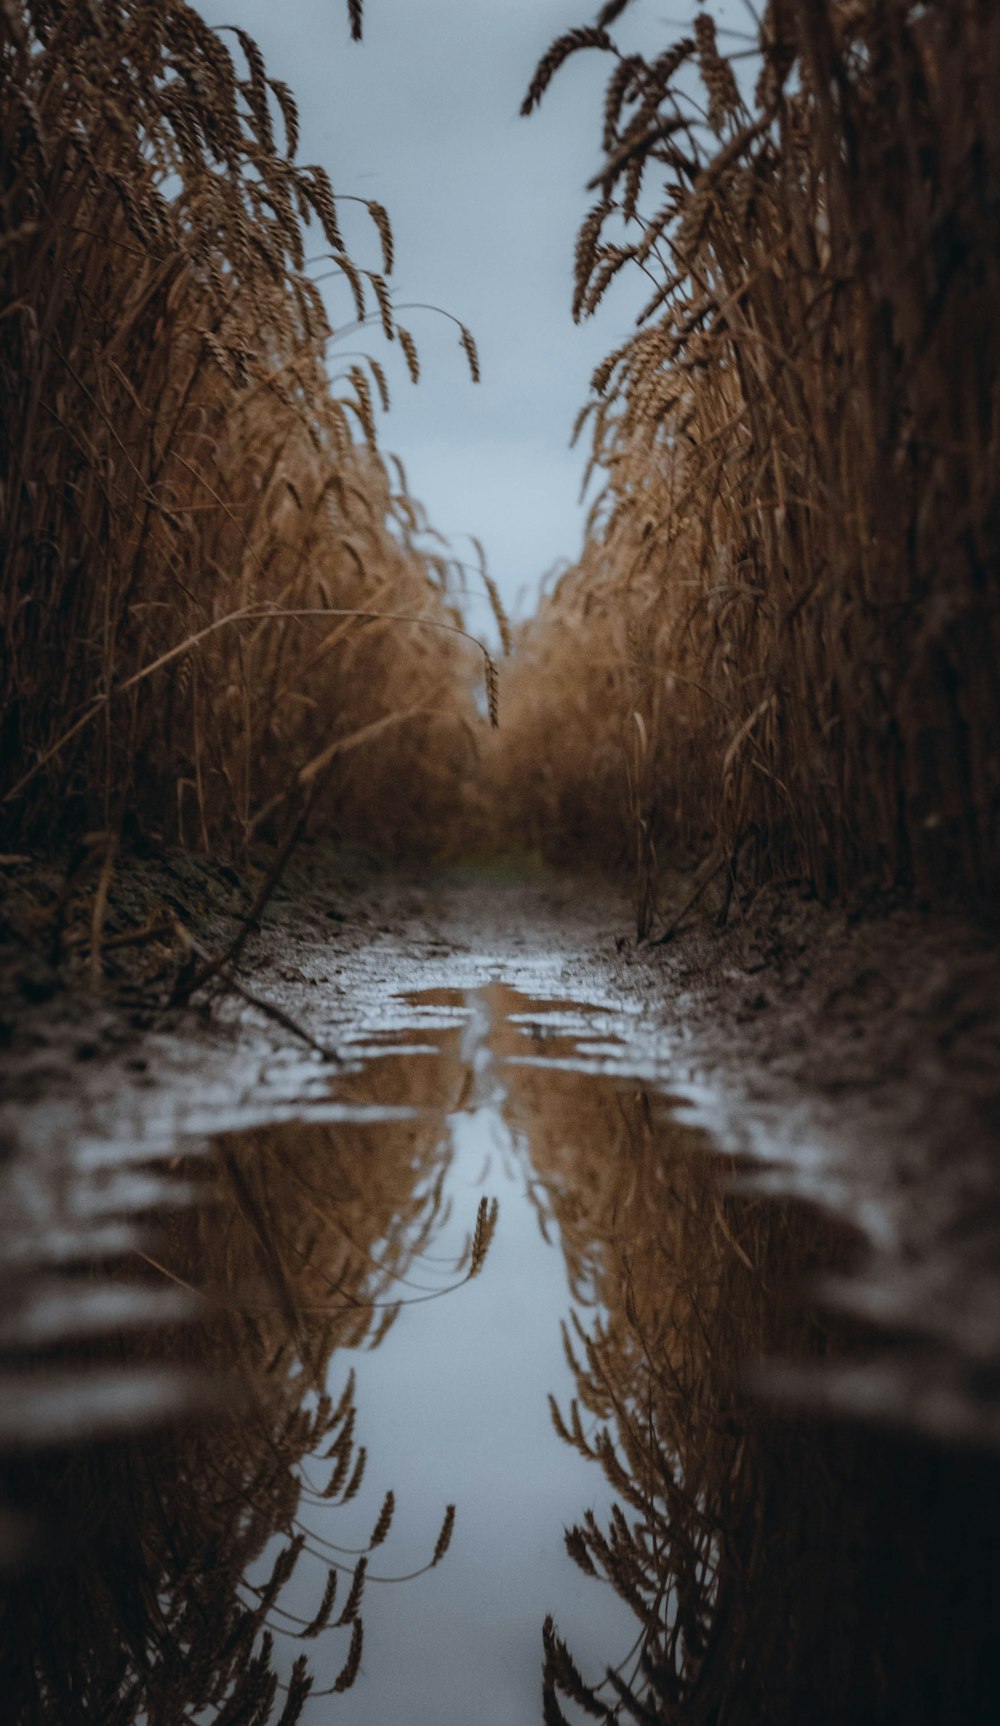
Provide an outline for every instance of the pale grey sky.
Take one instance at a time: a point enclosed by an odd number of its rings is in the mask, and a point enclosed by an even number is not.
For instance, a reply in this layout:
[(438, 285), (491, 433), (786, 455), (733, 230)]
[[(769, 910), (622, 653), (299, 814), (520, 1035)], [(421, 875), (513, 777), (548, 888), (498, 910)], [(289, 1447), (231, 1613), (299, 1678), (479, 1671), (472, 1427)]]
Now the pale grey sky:
[[(556, 77), (539, 112), (525, 121), (517, 111), (539, 56), (561, 31), (593, 19), (594, 0), (365, 0), (365, 41), (351, 44), (344, 0), (199, 0), (202, 13), (212, 24), (239, 24), (257, 38), (271, 75), (287, 80), (297, 97), (302, 121), (301, 161), (324, 163), (337, 193), (376, 198), (389, 209), (398, 245), (393, 287), (395, 303), (426, 302), (447, 308), (472, 328), (481, 354), (483, 381), (472, 385), (453, 324), (426, 311), (399, 312), (418, 342), (423, 367), (419, 386), (411, 385), (399, 355), (374, 328), (363, 341), (388, 371), (393, 409), (382, 425), (382, 443), (402, 456), (413, 493), (426, 505), (432, 523), (452, 538), (457, 556), (476, 561), (464, 533), (479, 535), (506, 602), (531, 610), (540, 578), (555, 561), (579, 553), (584, 514), (577, 500), (585, 453), (567, 449), (571, 428), (597, 361), (626, 335), (643, 296), (643, 282), (621, 279), (596, 318), (575, 328), (570, 311), (574, 239), (590, 198), (585, 184), (598, 165), (601, 100), (609, 66), (607, 55), (583, 51)], [(697, 9), (686, 0), (636, 0), (613, 29), (623, 45), (656, 52), (680, 33), (679, 24)], [(342, 205), (343, 225), (357, 263), (380, 267), (380, 246), (363, 210)], [(710, 7), (720, 23), (748, 27), (746, 0), (718, 0)], [(330, 306), (335, 326), (354, 317), (346, 284), (334, 284)], [(360, 344), (357, 334), (331, 346), (331, 358)], [(483, 622), (479, 607), (469, 607), (474, 625)]]

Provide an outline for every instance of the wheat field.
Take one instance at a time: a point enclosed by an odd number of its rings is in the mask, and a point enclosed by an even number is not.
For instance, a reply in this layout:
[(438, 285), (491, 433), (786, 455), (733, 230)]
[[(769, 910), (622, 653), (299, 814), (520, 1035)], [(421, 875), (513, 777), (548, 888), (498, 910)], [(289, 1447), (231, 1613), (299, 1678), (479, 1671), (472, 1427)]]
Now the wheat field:
[(998, 359), (1000, 134), (992, 95), (1000, 65), (1000, 16), (983, 0), (770, 0), (750, 50), (727, 59), (707, 12), (653, 58), (621, 54), (612, 34), (621, 3), (556, 42), (538, 67), (524, 106), (530, 112), (564, 62), (579, 52), (603, 54), (609, 67), (594, 204), (578, 232), (573, 315), (586, 318), (624, 271), (644, 272), (651, 291), (635, 332), (599, 367), (578, 424), (600, 484), (582, 556), (522, 631), (508, 695), (500, 768), (512, 821), (552, 851), (600, 854), (635, 868), (640, 902), (667, 855), (712, 856), (746, 882), (798, 875), (823, 894), (902, 885), (934, 899), (956, 892), (987, 903), (997, 883), (1000, 750), (998, 691)]
[[(387, 401), (386, 373), (376, 357), (338, 361), (337, 341), (362, 329), (400, 346), (415, 380), (420, 357), (392, 307), (393, 234), (385, 209), (370, 200), (372, 255), (356, 262), (346, 251), (327, 170), (297, 162), (298, 117), (291, 90), (268, 75), (255, 43), (243, 31), (213, 32), (186, 3), (39, 4), (6, 5), (0, 18), (0, 115), (3, 167), (0, 489), (4, 655), (0, 686), (4, 830), (12, 844), (50, 844), (96, 833), (109, 848), (139, 828), (195, 849), (221, 845), (238, 854), (319, 794), (328, 829), (390, 846), (418, 843), (445, 823), (481, 728), (473, 693), (485, 663), (452, 604), (449, 561), (415, 549), (425, 521), (401, 470), (378, 447), (375, 404)], [(340, 277), (353, 303), (352, 321), (332, 329), (316, 275)], [(462, 341), (475, 374), (475, 342), (463, 326)]]
[[(523, 106), (533, 112), (568, 59), (600, 54), (609, 66), (593, 204), (578, 233), (572, 314), (586, 319), (627, 271), (645, 275), (650, 295), (635, 330), (599, 367), (577, 425), (597, 491), (582, 554), (514, 637), (500, 692), (493, 657), (465, 634), (449, 552), (427, 554), (427, 519), (379, 439), (386, 375), (376, 356), (336, 360), (342, 334), (397, 343), (415, 377), (420, 358), (392, 306), (393, 235), (386, 210), (371, 200), (371, 256), (347, 254), (328, 171), (298, 162), (296, 102), (242, 30), (212, 31), (186, 3), (11, 0), (0, 17), (3, 188), (0, 477), (2, 826), (9, 849), (89, 840), (108, 858), (135, 833), (238, 856), (308, 815), (331, 833), (393, 851), (525, 846), (564, 860), (596, 859), (634, 874), (640, 932), (651, 927), (657, 875), (676, 860), (702, 860), (737, 885), (797, 877), (825, 896), (889, 886), (988, 902), (997, 881), (1000, 756), (997, 665), (1000, 133), (991, 94), (1000, 66), (1000, 20), (986, 0), (769, 0), (748, 48), (727, 59), (707, 12), (650, 58), (617, 48), (618, 0), (556, 42), (538, 65)], [(337, 275), (354, 302), (354, 323), (333, 330), (316, 272)], [(474, 377), (479, 367), (472, 333), (459, 326)]]
[[(304, 829), (396, 859), (535, 852), (561, 868), (597, 864), (631, 880), (639, 939), (662, 935), (664, 881), (679, 869), (728, 906), (769, 883), (800, 883), (822, 900), (893, 893), (992, 911), (1000, 878), (1000, 8), (988, 0), (762, 0), (741, 49), (727, 54), (709, 11), (666, 26), (658, 53), (624, 52), (615, 33), (632, 0), (613, 0), (551, 44), (523, 96), (525, 125), (578, 55), (607, 64), (590, 204), (577, 239), (567, 316), (586, 321), (632, 275), (648, 296), (635, 326), (597, 368), (574, 431), (590, 511), (582, 549), (527, 619), (512, 625), (481, 558), (501, 651), (472, 636), (461, 608), (463, 573), (384, 442), (388, 349), (418, 383), (422, 359), (395, 305), (391, 213), (366, 197), (367, 243), (348, 251), (336, 167), (301, 162), (297, 102), (242, 28), (212, 29), (186, 0), (0, 0), (0, 864), (57, 880), (33, 930), (66, 978), (86, 950), (94, 988), (113, 982), (101, 934), (120, 857), (196, 852), (262, 871), (254, 906), (214, 958), (166, 904), (110, 939), (169, 944), (129, 999), (177, 1008), (234, 964)], [(3, 1658), (23, 1717), (178, 1720), (185, 1696), (231, 1725), (300, 1718), (312, 1683), (298, 1649), (286, 1684), (267, 1629), (276, 1614), (296, 1644), (342, 1633), (331, 1698), (360, 1675), (367, 1559), (388, 1540), (395, 1483), (361, 1545), (308, 1544), (299, 1505), (349, 1506), (365, 1469), (350, 1380), (338, 1405), (323, 1388), (335, 1351), (376, 1345), (399, 1309), (394, 1283), (434, 1244), (447, 1159), (446, 1116), (466, 1107), (466, 1069), (456, 1057), (446, 1109), (418, 1085), (381, 1099), (413, 1110), (378, 1127), (298, 1123), (225, 1137), (175, 1170), (203, 1202), (168, 1217), (139, 1274), (210, 1302), (210, 1320), (135, 1338), (125, 1359), (243, 1388), (214, 1425), (67, 1453), (56, 1484), (26, 1451), (10, 1478), (78, 1527), (65, 1561), (4, 1585)], [(565, 1703), (607, 1720), (801, 1718), (833, 1697), (845, 1719), (865, 1708), (870, 1674), (853, 1659), (854, 1543), (889, 1492), (892, 1450), (872, 1449), (847, 1521), (831, 1470), (856, 1466), (851, 1434), (824, 1450), (803, 1422), (732, 1412), (743, 1363), (781, 1345), (820, 1357), (837, 1330), (799, 1301), (800, 1276), (851, 1253), (815, 1218), (800, 1243), (772, 1205), (735, 1196), (683, 1130), (635, 1089), (581, 1105), (569, 1074), (525, 1064), (508, 1082), (507, 1124), (532, 1130), (533, 1203), (560, 1234), (578, 1309), (565, 1334), (574, 1392), (551, 1416), (564, 1442), (600, 1466), (623, 1506), (567, 1530), (568, 1555), (633, 1608), (637, 1663), (586, 1683), (555, 1617), (543, 1632), (543, 1717), (559, 1726)], [(484, 1196), (451, 1279), (480, 1274), (498, 1219)], [(848, 1613), (816, 1654), (801, 1606)], [(313, 1033), (226, 977), (245, 999), (329, 1057)], [(243, 1586), (275, 1526), (287, 1531), (268, 1578)], [(444, 1560), (456, 1519), (451, 1504), (418, 1572)], [(314, 1586), (297, 1614), (283, 1591), (300, 1560)], [(788, 1670), (801, 1685), (768, 1717), (767, 1697)], [(473, 381), (481, 369), (473, 331), (455, 320)], [(916, 1668), (897, 1689), (915, 1713), (925, 1702)], [(365, 1100), (345, 1062), (337, 1099)], [(347, 0), (346, 26), (361, 39), (362, 0)], [(114, 1333), (94, 1357), (124, 1358)], [(886, 1614), (875, 1588), (856, 1610)]]

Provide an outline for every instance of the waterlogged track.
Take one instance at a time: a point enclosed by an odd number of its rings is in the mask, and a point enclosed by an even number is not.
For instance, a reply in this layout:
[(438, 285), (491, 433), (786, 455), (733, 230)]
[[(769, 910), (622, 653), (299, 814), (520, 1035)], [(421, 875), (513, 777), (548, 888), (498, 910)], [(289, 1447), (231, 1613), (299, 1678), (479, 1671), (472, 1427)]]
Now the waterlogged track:
[[(562, 942), (538, 943), (509, 913), (495, 940), (374, 932), (367, 951), (284, 943), (287, 1000), (339, 1047), (335, 1065), (252, 1035), (203, 1059), (192, 1079), (104, 1097), (99, 1086), (12, 1113), (3, 1207), (5, 1281), (0, 1439), (4, 1451), (2, 1688), (12, 1723), (183, 1721), (343, 1720), (365, 1726), (505, 1726), (609, 1716), (628, 1721), (993, 1721), (1000, 1695), (995, 1631), (1000, 1549), (994, 1457), (800, 1412), (831, 1381), (853, 1383), (856, 1409), (912, 1355), (904, 1333), (874, 1338), (815, 1293), (856, 1283), (863, 1223), (876, 1236), (883, 1214), (862, 1198), (841, 1205), (820, 1143), (791, 1125), (769, 1145), (686, 1072), (675, 1041), (652, 1035), (623, 979), (585, 959), (570, 906), (562, 911)], [(824, 1211), (786, 1199), (795, 1189), (827, 1200)], [(340, 969), (324, 1018), (318, 982)]]

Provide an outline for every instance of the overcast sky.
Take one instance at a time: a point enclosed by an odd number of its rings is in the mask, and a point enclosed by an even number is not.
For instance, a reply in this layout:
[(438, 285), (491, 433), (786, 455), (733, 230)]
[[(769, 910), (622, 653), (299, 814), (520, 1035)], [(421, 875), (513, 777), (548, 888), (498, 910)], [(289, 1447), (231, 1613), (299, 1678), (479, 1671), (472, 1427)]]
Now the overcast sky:
[[(482, 355), (482, 384), (471, 384), (455, 325), (424, 310), (398, 313), (417, 339), (423, 367), (419, 386), (412, 386), (397, 354), (374, 329), (364, 341), (388, 371), (393, 405), (382, 425), (382, 443), (403, 458), (412, 490), (461, 556), (475, 560), (464, 534), (478, 534), (507, 603), (530, 611), (540, 579), (557, 559), (575, 557), (582, 542), (583, 512), (577, 500), (585, 453), (567, 446), (595, 364), (627, 335), (644, 283), (622, 278), (594, 320), (575, 328), (570, 314), (573, 250), (577, 226), (590, 201), (585, 184), (599, 164), (600, 109), (609, 63), (605, 54), (581, 52), (556, 77), (538, 113), (522, 120), (517, 112), (537, 60), (562, 30), (593, 20), (595, 0), (366, 0), (364, 42), (349, 42), (346, 0), (199, 0), (202, 12), (212, 24), (240, 24), (258, 40), (271, 75), (287, 80), (296, 95), (303, 123), (299, 159), (324, 163), (337, 193), (376, 198), (389, 209), (398, 248), (392, 287), (397, 306), (421, 301), (447, 308), (471, 327)], [(679, 34), (678, 22), (696, 10), (685, 0), (635, 0), (614, 29), (623, 46), (657, 51)], [(356, 262), (379, 268), (378, 238), (357, 206), (345, 205), (343, 225)], [(747, 28), (746, 0), (721, 0), (709, 7), (721, 23)], [(353, 317), (347, 285), (334, 283), (331, 310), (335, 327)], [(331, 358), (357, 348), (356, 334), (331, 347)]]

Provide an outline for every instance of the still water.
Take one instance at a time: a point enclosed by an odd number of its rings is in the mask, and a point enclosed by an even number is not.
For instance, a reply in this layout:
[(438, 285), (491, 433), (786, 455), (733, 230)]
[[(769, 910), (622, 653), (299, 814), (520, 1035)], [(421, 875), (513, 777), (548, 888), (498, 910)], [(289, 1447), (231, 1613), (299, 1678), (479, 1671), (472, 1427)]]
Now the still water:
[(997, 1471), (993, 1461), (779, 1407), (768, 1397), (768, 1360), (823, 1364), (867, 1345), (811, 1299), (816, 1271), (850, 1270), (857, 1243), (818, 1216), (739, 1191), (736, 1168), (664, 1098), (623, 1075), (615, 1031), (587, 1004), (532, 999), (496, 983), (398, 998), (389, 1029), (353, 1046), (349, 1071), (279, 1120), (175, 1146), (169, 1163), (115, 1170), (76, 1205), (74, 1226), (10, 1253), (0, 1345), (3, 1595), (1, 1720), (15, 1726), (117, 1723), (318, 1726), (529, 1726), (590, 1718), (642, 1722), (986, 1721), (1000, 1718)]

